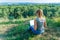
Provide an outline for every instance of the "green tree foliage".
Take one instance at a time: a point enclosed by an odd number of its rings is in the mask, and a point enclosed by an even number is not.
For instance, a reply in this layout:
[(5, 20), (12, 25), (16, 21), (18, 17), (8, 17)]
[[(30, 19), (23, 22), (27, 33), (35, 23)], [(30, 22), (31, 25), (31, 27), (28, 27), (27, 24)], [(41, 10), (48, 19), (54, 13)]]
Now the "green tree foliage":
[(9, 6), (11, 5), (4, 6), (0, 6), (0, 17), (6, 17), (10, 18), (8, 17), (12, 18), (11, 17), (16, 19), (22, 17), (26, 18), (32, 16), (34, 16), (36, 12), (37, 9), (42, 9), (45, 16), (48, 17), (56, 17), (57, 15), (57, 18), (60, 14), (60, 10), (59, 12), (60, 8), (60, 7), (54, 4), (55, 5), (50, 4), (49, 6), (49, 4), (45, 5), (40, 4), (42, 5), (38, 4), (40, 5), (37, 4), (33, 5), (28, 4), (30, 5), (22, 5), (16, 6), (18, 5), (12, 6), (14, 5)]
[(47, 8), (46, 8), (42, 10), (44, 11), (43, 12), (46, 17), (47, 15), (47, 11), (48, 13)]

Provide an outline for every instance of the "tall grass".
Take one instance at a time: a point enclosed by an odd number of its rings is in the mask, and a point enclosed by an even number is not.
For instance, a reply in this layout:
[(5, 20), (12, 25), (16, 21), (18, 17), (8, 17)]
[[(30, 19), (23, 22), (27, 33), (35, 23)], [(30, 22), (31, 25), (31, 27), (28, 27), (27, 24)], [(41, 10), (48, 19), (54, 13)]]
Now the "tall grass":
[(47, 23), (48, 27), (60, 27), (60, 18), (46, 18)]

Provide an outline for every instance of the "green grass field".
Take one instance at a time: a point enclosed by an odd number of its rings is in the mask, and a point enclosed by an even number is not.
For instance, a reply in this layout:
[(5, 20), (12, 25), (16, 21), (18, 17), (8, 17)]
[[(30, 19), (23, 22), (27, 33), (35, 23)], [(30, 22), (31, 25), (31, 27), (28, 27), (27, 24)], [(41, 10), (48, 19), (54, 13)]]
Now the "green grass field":
[[(30, 19), (25, 20), (21, 21), (22, 20), (17, 20), (13, 22), (14, 21), (1, 22), (0, 23), (0, 40), (60, 40), (60, 18), (54, 18), (52, 19), (46, 18), (47, 23), (48, 27), (46, 28), (45, 29), (45, 33), (44, 33), (39, 36), (40, 35), (35, 35), (31, 32), (27, 31), (28, 27), (29, 29), (29, 22), (28, 22)], [(26, 24), (27, 22), (28, 24)]]

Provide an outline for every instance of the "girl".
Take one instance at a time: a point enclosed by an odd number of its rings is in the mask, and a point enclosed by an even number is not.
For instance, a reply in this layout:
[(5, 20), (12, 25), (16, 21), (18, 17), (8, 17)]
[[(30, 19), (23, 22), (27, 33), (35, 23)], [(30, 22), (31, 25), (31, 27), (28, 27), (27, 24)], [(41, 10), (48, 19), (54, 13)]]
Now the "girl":
[(31, 26), (30, 25), (30, 30), (35, 34), (40, 34), (44, 32), (44, 27), (46, 27), (46, 21), (44, 17), (43, 16), (43, 10), (39, 9), (41, 10), (37, 10), (36, 13), (37, 17), (34, 21), (34, 28)]

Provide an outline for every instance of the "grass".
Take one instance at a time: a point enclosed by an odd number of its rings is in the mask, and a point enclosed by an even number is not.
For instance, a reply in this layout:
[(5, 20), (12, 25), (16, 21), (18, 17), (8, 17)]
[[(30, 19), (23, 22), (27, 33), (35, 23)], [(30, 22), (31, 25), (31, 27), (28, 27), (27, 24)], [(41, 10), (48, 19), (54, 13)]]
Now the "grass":
[[(7, 27), (7, 30), (6, 31), (4, 30), (5, 32), (3, 34), (0, 34), (1, 36), (0, 37), (3, 37), (4, 40), (60, 40), (60, 25), (59, 24), (60, 24), (60, 21), (57, 22), (56, 21), (54, 21), (54, 19), (49, 19), (47, 18), (47, 25), (48, 25), (48, 28), (45, 29), (45, 33), (44, 34), (41, 34), (41, 36), (35, 35), (31, 31), (27, 31), (27, 29), (29, 29), (29, 23), (28, 24), (25, 24), (26, 21), (15, 21), (15, 22), (11, 22), (9, 21), (9, 22), (2, 22), (2, 23), (0, 23), (0, 25), (6, 25), (3, 27), (2, 26), (0, 28), (2, 27), (2, 30), (3, 30), (3, 28), (5, 29), (5, 27)], [(19, 24), (17, 26), (15, 26), (16, 24)], [(11, 24), (14, 24), (14, 25), (11, 25)], [(57, 20), (57, 19), (56, 19)], [(59, 20), (59, 19), (58, 20)], [(8, 25), (8, 26), (7, 26)], [(10, 27), (10, 28), (9, 28)], [(1, 30), (0, 30), (1, 31)], [(0, 33), (1, 33), (1, 32)]]
[(48, 26), (55, 27), (60, 27), (60, 16), (59, 18), (55, 18), (49, 19), (51, 18), (46, 18), (47, 24)]
[(35, 18), (37, 17), (33, 16), (35, 17), (30, 16), (32, 17), (22, 18), (18, 19), (14, 19), (10, 20), (10, 19), (5, 20), (3, 17), (2, 20), (0, 20), (1, 21), (3, 22), (0, 22), (0, 24), (18, 24), (26, 22)]
[(21, 25), (23, 24), (16, 26), (11, 28), (10, 30), (9, 28), (7, 32), (4, 32), (8, 34), (4, 36), (6, 36), (6, 38), (4, 39), (9, 40), (58, 40), (60, 37), (60, 30), (59, 32), (60, 28), (57, 27), (53, 28), (49, 28), (45, 30), (46, 32), (40, 36), (32, 34), (31, 32), (27, 31), (27, 30), (29, 27), (29, 25)]

